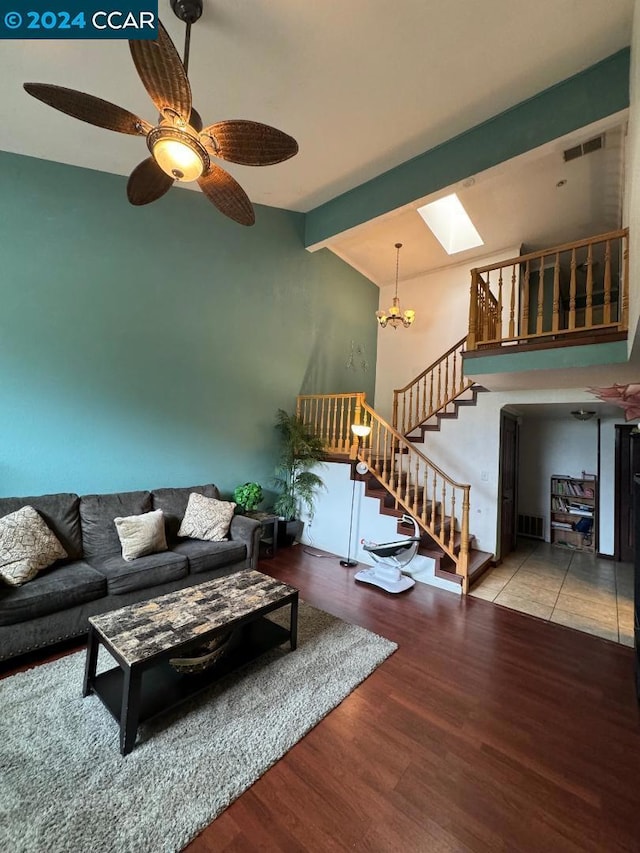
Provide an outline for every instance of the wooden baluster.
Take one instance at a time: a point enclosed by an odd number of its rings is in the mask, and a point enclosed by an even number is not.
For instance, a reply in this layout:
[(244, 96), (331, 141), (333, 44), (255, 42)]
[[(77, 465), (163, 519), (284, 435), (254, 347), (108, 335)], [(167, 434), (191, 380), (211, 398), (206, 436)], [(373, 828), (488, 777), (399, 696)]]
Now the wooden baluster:
[(452, 369), (452, 396), (454, 396), (458, 393), (456, 372), (457, 362), (456, 363), (457, 355), (457, 350), (454, 350), (453, 354)]
[(605, 244), (605, 252), (604, 261), (605, 265), (604, 270), (604, 296), (603, 319), (604, 324), (611, 324), (611, 245), (608, 239)]
[(422, 379), (422, 400), (421, 423), (425, 420), (427, 416), (426, 409), (427, 380), (425, 375)]
[(490, 292), (490, 272), (487, 272), (487, 282), (483, 283), (484, 299), (484, 303), (482, 331), (482, 340), (486, 342), (493, 339), (493, 336), (491, 328), (490, 305), (490, 300), (489, 296)]
[(345, 398), (341, 397), (340, 412), (339, 432), (338, 430), (339, 438), (339, 452), (343, 453), (347, 451), (347, 448), (345, 444), (344, 434), (345, 412)]
[(379, 475), (381, 471), (380, 464), (380, 425), (379, 421), (376, 421), (376, 448), (374, 464), (374, 469)]
[(441, 361), (438, 364), (438, 373), (437, 377), (438, 381), (437, 388), (437, 408), (439, 409), (441, 405), (442, 400), (441, 393), (442, 393), (441, 388)]
[(501, 342), (503, 335), (502, 331), (503, 317), (503, 272), (501, 267), (499, 271), (498, 288), (497, 322), (496, 334), (494, 336)]
[(628, 330), (629, 298), (629, 237), (627, 233), (623, 238), (623, 243), (624, 247), (623, 256), (622, 298), (619, 324), (619, 328), (622, 332)]
[(544, 274), (545, 270), (544, 261), (545, 256), (543, 254), (540, 259), (540, 263), (538, 281), (538, 298), (537, 305), (536, 328), (536, 334), (541, 335), (543, 331), (544, 294)]
[(448, 356), (445, 360), (445, 369), (444, 392), (444, 399), (445, 401), (449, 399), (449, 360)]
[[(406, 506), (411, 506), (411, 470), (410, 457), (407, 453), (407, 458), (406, 473), (405, 475), (406, 479), (404, 497), (404, 502)], [(405, 449), (401, 446), (401, 451)], [(402, 455), (404, 456), (404, 452)]]
[(388, 444), (387, 431), (385, 426), (384, 432), (383, 443), (382, 447), (383, 447), (382, 474), (382, 479), (385, 484), (388, 483), (388, 461), (387, 450)]
[(330, 446), (332, 451), (336, 452), (338, 447), (337, 442), (336, 430), (337, 424), (337, 411), (339, 403), (337, 397), (331, 401), (329, 412), (330, 430)]
[(393, 405), (392, 422), (392, 426), (396, 429), (398, 429), (398, 401), (399, 391), (394, 389)]
[(433, 403), (434, 381), (434, 373), (435, 372), (431, 371), (430, 376), (430, 392), (429, 413), (430, 417), (433, 412)]
[(403, 424), (400, 432), (404, 435), (406, 435), (414, 424), (413, 415), (413, 384), (409, 389), (409, 424)]
[(446, 482), (443, 478), (442, 483), (441, 515), (441, 519), (440, 530), (438, 536), (440, 542), (443, 546), (446, 541), (446, 531), (445, 527), (446, 509)]
[(477, 278), (478, 276), (477, 269), (472, 269), (471, 274), (469, 318), (468, 334), (467, 339), (467, 349), (471, 351), (476, 349), (476, 335), (478, 311), (478, 285)]
[(391, 493), (395, 490), (396, 475), (397, 473), (396, 469), (395, 448), (395, 436), (392, 432), (390, 435), (390, 446), (389, 469), (389, 480), (388, 482)]
[(570, 290), (569, 313), (569, 318), (568, 329), (573, 331), (576, 327), (576, 248), (572, 249), (570, 269)]
[(560, 254), (556, 252), (554, 263), (553, 297), (552, 312), (552, 331), (557, 332), (559, 328), (560, 296)]
[(414, 491), (413, 500), (412, 511), (414, 516), (417, 517), (418, 515), (418, 504), (419, 482), (419, 457), (416, 456), (415, 469), (414, 481), (413, 486), (413, 493)]
[(435, 533), (436, 505), (437, 481), (437, 475), (434, 469), (433, 477), (432, 490), (432, 497), (431, 516), (429, 524), (430, 530), (431, 533)]
[(327, 401), (325, 397), (322, 397), (321, 404), (321, 437), (324, 444), (326, 444), (326, 438), (328, 438), (327, 432), (328, 432), (327, 424), (326, 409), (326, 405)]
[(530, 269), (529, 260), (525, 264), (525, 268), (523, 292), (522, 299), (521, 312), (520, 337), (529, 335), (529, 287)]
[(456, 502), (455, 493), (455, 488), (452, 487), (451, 500), (451, 513), (450, 511), (451, 522), (449, 540), (449, 549), (453, 554), (455, 543), (455, 506)]
[(592, 244), (588, 244), (587, 257), (586, 298), (585, 324), (586, 328), (591, 328), (593, 324), (593, 310), (592, 306), (593, 298), (593, 265)]
[(516, 284), (516, 267), (515, 263), (512, 267), (512, 277), (511, 284), (510, 305), (509, 328), (509, 338), (512, 339), (515, 337), (515, 306)]
[(422, 508), (421, 519), (425, 527), (427, 524), (427, 509), (428, 505), (427, 482), (427, 470), (425, 469), (423, 476), (423, 485)]

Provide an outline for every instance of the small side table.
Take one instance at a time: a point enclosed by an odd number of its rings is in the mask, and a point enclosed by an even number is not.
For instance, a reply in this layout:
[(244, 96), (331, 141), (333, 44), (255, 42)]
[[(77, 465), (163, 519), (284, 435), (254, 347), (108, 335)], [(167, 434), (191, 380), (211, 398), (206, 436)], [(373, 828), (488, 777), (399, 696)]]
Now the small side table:
[[(271, 556), (275, 557), (277, 553), (278, 528), (279, 516), (273, 513), (266, 511), (255, 511), (242, 512), (242, 514), (259, 522), (262, 526), (263, 534), (261, 541), (268, 543), (271, 549)], [(271, 526), (270, 540), (268, 529)]]

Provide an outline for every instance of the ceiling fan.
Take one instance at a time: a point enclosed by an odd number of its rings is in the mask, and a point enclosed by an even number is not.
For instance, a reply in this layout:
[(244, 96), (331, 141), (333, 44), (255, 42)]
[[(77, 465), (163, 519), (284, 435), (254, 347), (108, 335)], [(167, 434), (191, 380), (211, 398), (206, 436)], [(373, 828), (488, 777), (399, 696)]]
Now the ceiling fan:
[(154, 125), (118, 106), (88, 94), (55, 85), (25, 82), (24, 89), (33, 97), (66, 114), (96, 126), (126, 134), (144, 136), (151, 155), (133, 170), (127, 184), (127, 197), (134, 206), (148, 204), (163, 196), (176, 181), (187, 182), (196, 180), (206, 197), (225, 215), (242, 225), (252, 225), (255, 221), (253, 206), (243, 189), (231, 175), (212, 160), (216, 158), (244, 165), (260, 166), (276, 164), (294, 156), (298, 150), (297, 142), (290, 136), (268, 125), (246, 120), (221, 121), (203, 128), (202, 120), (192, 105), (191, 88), (187, 77), (191, 25), (202, 15), (202, 0), (171, 0), (171, 7), (178, 18), (186, 24), (184, 64), (165, 29), (158, 19), (158, 37), (156, 41), (129, 41), (130, 50), (138, 75), (159, 113), (158, 123)]

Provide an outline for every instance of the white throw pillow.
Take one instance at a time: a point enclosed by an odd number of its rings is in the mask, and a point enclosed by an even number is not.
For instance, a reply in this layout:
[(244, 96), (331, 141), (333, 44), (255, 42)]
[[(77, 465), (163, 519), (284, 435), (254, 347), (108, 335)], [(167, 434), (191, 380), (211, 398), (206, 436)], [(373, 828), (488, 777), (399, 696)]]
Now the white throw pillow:
[(26, 506), (12, 513), (0, 518), (0, 577), (10, 586), (18, 586), (31, 580), (42, 570), (50, 566), (57, 560), (68, 557), (67, 552), (36, 510), (30, 506)]
[(117, 531), (122, 547), (122, 556), (127, 561), (131, 561), (139, 557), (167, 550), (164, 515), (161, 509), (146, 513), (127, 517), (118, 517), (114, 519)]
[(223, 541), (227, 536), (230, 524), (236, 507), (236, 503), (209, 498), (196, 493), (191, 492), (185, 514), (178, 532), (178, 536), (210, 541)]

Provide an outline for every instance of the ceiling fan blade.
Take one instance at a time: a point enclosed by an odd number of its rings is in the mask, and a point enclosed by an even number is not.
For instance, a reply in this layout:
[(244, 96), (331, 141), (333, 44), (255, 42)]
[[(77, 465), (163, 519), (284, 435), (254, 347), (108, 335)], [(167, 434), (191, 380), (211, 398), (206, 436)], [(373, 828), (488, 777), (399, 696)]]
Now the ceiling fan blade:
[(258, 166), (275, 164), (293, 157), (298, 151), (298, 144), (292, 137), (268, 125), (246, 120), (230, 120), (218, 122), (202, 130), (202, 134), (211, 137), (216, 156), (240, 164)]
[(192, 99), (190, 85), (181, 59), (171, 39), (159, 20), (157, 41), (145, 40), (129, 41), (130, 51), (141, 81), (159, 112), (164, 115), (164, 110), (169, 109), (188, 122), (191, 111)]
[(163, 196), (174, 185), (174, 180), (159, 167), (152, 156), (138, 164), (130, 175), (127, 185), (127, 195), (130, 203), (137, 206), (148, 204)]
[(145, 135), (153, 128), (149, 123), (120, 107), (104, 100), (82, 92), (54, 85), (28, 82), (23, 84), (25, 91), (33, 97), (54, 108), (68, 115), (93, 125), (117, 132), (135, 135)]
[(201, 189), (211, 202), (225, 215), (242, 225), (253, 225), (255, 221), (255, 215), (253, 207), (248, 197), (242, 188), (230, 174), (216, 165), (212, 165), (208, 172), (198, 179), (198, 183)]

